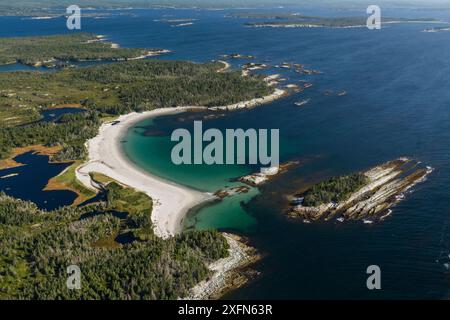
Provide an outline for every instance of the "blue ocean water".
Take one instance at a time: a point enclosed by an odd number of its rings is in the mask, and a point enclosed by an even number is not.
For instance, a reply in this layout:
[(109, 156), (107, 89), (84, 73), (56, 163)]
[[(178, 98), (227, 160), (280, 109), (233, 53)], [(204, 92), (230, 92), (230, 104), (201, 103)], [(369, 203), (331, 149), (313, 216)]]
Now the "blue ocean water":
[[(219, 59), (223, 53), (254, 54), (256, 61), (276, 65), (285, 61), (304, 64), (308, 68), (322, 70), (322, 75), (302, 76), (289, 71), (282, 72), (291, 84), (306, 79), (315, 86), (300, 93), (266, 106), (231, 114), (214, 122), (218, 128), (280, 128), (282, 161), (296, 158), (307, 159), (306, 164), (291, 172), (288, 179), (280, 179), (272, 190), (264, 190), (242, 208), (251, 219), (252, 229), (241, 228), (235, 223), (219, 227), (249, 236), (250, 242), (266, 255), (255, 267), (262, 274), (249, 284), (231, 293), (227, 298), (355, 298), (385, 299), (390, 298), (438, 299), (449, 297), (450, 277), (446, 264), (450, 259), (450, 199), (449, 195), (450, 169), (450, 32), (424, 33), (420, 31), (434, 25), (422, 24), (405, 24), (391, 25), (377, 31), (362, 29), (255, 29), (243, 26), (247, 19), (226, 18), (231, 11), (179, 10), (127, 10), (125, 16), (116, 12), (107, 19), (83, 19), (82, 31), (105, 35), (112, 41), (124, 47), (154, 47), (170, 49), (173, 53), (159, 58), (199, 61)], [(284, 194), (291, 190), (292, 180), (309, 183), (334, 175), (363, 169), (400, 156), (409, 156), (434, 167), (436, 171), (395, 209), (392, 216), (383, 223), (369, 226), (358, 223), (339, 225), (328, 223), (307, 225), (287, 219), (283, 214)], [(14, 17), (0, 17), (0, 36), (19, 36), (68, 32), (63, 19), (41, 20), (24, 20)], [(381, 266), (383, 290), (369, 291), (366, 287), (366, 267), (373, 264)], [(390, 16), (448, 18), (449, 12), (406, 10), (386, 12)], [(172, 27), (170, 23), (154, 20), (196, 18), (192, 26)], [(307, 14), (347, 15), (346, 12), (297, 9)], [(347, 95), (342, 97), (323, 95), (326, 90), (347, 91)], [(304, 108), (295, 107), (294, 102), (306, 98), (312, 99)], [(154, 157), (171, 157), (166, 153), (152, 150)], [(232, 60), (234, 68), (248, 61)], [(147, 161), (151, 171), (152, 159), (140, 158), (135, 161)], [(278, 68), (267, 72), (282, 73)], [(166, 146), (170, 142), (159, 141)]]

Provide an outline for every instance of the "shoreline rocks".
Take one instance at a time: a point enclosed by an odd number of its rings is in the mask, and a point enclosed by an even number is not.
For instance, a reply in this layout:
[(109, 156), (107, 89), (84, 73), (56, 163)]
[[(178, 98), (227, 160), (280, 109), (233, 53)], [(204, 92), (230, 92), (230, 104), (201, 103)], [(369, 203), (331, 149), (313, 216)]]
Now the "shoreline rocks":
[(258, 275), (258, 272), (250, 268), (251, 265), (261, 259), (261, 255), (257, 253), (256, 249), (250, 247), (242, 237), (233, 234), (223, 233), (230, 247), (229, 250), (230, 255), (227, 257), (214, 262), (209, 265), (209, 269), (213, 271), (213, 275), (208, 279), (201, 282), (191, 289), (187, 297), (182, 298), (181, 300), (213, 300), (221, 298), (225, 294), (232, 290), (240, 287)]
[(262, 169), (261, 172), (258, 172), (245, 176), (239, 178), (238, 181), (249, 185), (255, 187), (264, 183), (268, 181), (276, 176), (285, 172), (289, 169), (293, 167), (297, 166), (301, 163), (298, 161), (289, 161), (279, 165), (279, 167), (265, 168)]
[(363, 172), (369, 181), (362, 187), (353, 193), (345, 200), (336, 203), (334, 202), (326, 203), (316, 206), (303, 206), (299, 197), (295, 198), (300, 200), (293, 205), (288, 213), (289, 217), (301, 217), (306, 222), (321, 220), (329, 221), (334, 218), (340, 222), (351, 220), (361, 220), (368, 224), (374, 221), (381, 221), (391, 214), (393, 206), (405, 199), (405, 193), (418, 183), (425, 181), (429, 174), (433, 172), (433, 168), (421, 166), (419, 162), (414, 161), (407, 158), (402, 158), (382, 164)]

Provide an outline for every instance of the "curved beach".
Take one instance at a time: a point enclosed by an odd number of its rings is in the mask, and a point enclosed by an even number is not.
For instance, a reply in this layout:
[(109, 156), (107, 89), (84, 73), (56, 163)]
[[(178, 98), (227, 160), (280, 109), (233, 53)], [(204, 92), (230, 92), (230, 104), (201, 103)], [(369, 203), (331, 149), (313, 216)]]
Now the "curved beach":
[(182, 223), (186, 214), (190, 209), (208, 201), (216, 199), (213, 194), (201, 192), (163, 179), (153, 175), (137, 167), (124, 153), (121, 147), (121, 141), (129, 127), (142, 120), (165, 115), (175, 114), (194, 109), (229, 110), (253, 107), (271, 102), (284, 96), (286, 92), (280, 89), (275, 89), (273, 93), (265, 97), (250, 100), (227, 106), (209, 108), (197, 106), (189, 106), (157, 109), (141, 113), (132, 113), (121, 116), (114, 121), (103, 124), (100, 128), (97, 136), (87, 142), (89, 161), (77, 168), (76, 177), (87, 188), (97, 191), (100, 187), (92, 181), (89, 173), (96, 172), (106, 175), (125, 185), (145, 193), (153, 199), (153, 206), (152, 219), (155, 234), (160, 237), (167, 238), (176, 234), (182, 230)]
[(120, 141), (132, 125), (144, 119), (183, 112), (188, 108), (178, 108), (158, 109), (141, 113), (133, 113), (119, 117), (116, 121), (103, 124), (97, 136), (87, 142), (89, 161), (81, 166), (76, 171), (77, 178), (87, 187), (94, 190), (98, 189), (91, 180), (89, 173), (96, 172), (104, 174), (125, 185), (144, 192), (152, 198), (154, 202), (152, 216), (155, 234), (160, 237), (165, 238), (172, 236), (181, 231), (183, 218), (189, 209), (214, 198), (212, 194), (204, 193), (164, 180), (138, 168), (134, 163), (130, 161), (121, 148)]

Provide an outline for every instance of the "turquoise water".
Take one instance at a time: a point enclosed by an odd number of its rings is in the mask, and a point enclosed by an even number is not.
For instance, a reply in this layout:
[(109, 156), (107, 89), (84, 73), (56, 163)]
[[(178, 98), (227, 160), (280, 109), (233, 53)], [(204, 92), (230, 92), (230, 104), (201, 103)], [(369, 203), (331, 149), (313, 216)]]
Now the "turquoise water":
[[(161, 177), (198, 190), (212, 193), (226, 188), (242, 186), (240, 182), (231, 182), (230, 178), (236, 178), (251, 173), (251, 168), (244, 166), (219, 166), (197, 165), (193, 166), (187, 165), (174, 165), (171, 160), (171, 150), (174, 145), (167, 134), (167, 127), (163, 128), (165, 136), (150, 137), (145, 134), (148, 128), (155, 127), (154, 119), (148, 119), (135, 125), (129, 129), (124, 139), (123, 147), (129, 158), (142, 168)], [(235, 229), (243, 231), (251, 231), (256, 222), (241, 206), (241, 202), (247, 202), (259, 193), (256, 188), (252, 188), (249, 192), (240, 194), (227, 198), (219, 203), (210, 204), (199, 210), (194, 210), (185, 222), (185, 228), (210, 229)]]
[[(324, 298), (387, 299), (391, 298), (438, 299), (449, 297), (450, 275), (446, 266), (450, 261), (450, 199), (449, 195), (450, 173), (450, 33), (422, 33), (428, 24), (409, 24), (393, 25), (379, 31), (360, 29), (251, 29), (243, 25), (247, 20), (225, 18), (228, 11), (165, 10), (132, 10), (136, 16), (116, 16), (106, 19), (85, 19), (83, 31), (104, 34), (124, 47), (159, 47), (174, 50), (172, 54), (159, 58), (204, 61), (216, 59), (227, 53), (250, 54), (271, 65), (279, 64), (285, 61), (303, 63), (306, 67), (323, 71), (323, 75), (305, 76), (278, 69), (267, 70), (268, 74), (281, 72), (292, 83), (306, 79), (315, 85), (304, 92), (259, 108), (231, 113), (225, 117), (205, 122), (206, 126), (218, 128), (280, 128), (281, 160), (299, 159), (303, 164), (260, 190), (230, 198), (190, 214), (185, 227), (217, 228), (245, 235), (266, 256), (254, 267), (262, 273), (257, 279), (226, 297), (239, 299)], [(397, 207), (389, 219), (377, 225), (323, 223), (307, 225), (286, 218), (284, 214), (285, 196), (299, 185), (305, 186), (330, 176), (364, 169), (401, 156), (409, 156), (434, 167), (436, 171)], [(138, 124), (126, 137), (125, 150), (137, 165), (162, 177), (205, 191), (214, 192), (222, 187), (235, 185), (228, 180), (257, 170), (246, 166), (173, 166), (169, 160), (171, 147), (170, 134), (175, 127), (192, 128), (192, 119), (180, 123), (180, 114)], [(59, 20), (26, 20), (2, 17), (0, 23), (0, 36), (66, 33)], [(369, 291), (366, 287), (366, 267), (373, 264), (380, 265), (382, 272), (382, 291)], [(385, 10), (385, 15), (449, 18), (449, 11)], [(164, 17), (198, 19), (192, 27), (177, 28), (155, 21)], [(306, 14), (349, 15), (348, 11), (298, 10)], [(323, 95), (326, 90), (347, 91), (347, 96), (341, 97)], [(294, 102), (308, 98), (312, 100), (303, 108), (294, 107)], [(233, 60), (234, 68), (248, 61)], [(365, 14), (365, 8), (350, 13)]]

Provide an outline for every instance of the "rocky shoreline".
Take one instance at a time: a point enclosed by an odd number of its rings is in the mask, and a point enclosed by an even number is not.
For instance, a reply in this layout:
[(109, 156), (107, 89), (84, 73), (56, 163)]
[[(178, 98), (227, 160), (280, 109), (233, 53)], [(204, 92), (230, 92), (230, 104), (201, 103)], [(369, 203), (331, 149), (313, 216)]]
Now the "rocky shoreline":
[(301, 163), (298, 161), (289, 161), (279, 165), (279, 167), (268, 168), (264, 168), (261, 172), (257, 172), (246, 176), (241, 177), (237, 180), (248, 185), (255, 187), (265, 183), (277, 176), (284, 173), (290, 169), (299, 165)]
[(258, 275), (257, 271), (251, 269), (251, 265), (262, 258), (254, 248), (249, 246), (243, 238), (234, 234), (222, 233), (229, 245), (229, 256), (209, 264), (209, 268), (214, 274), (208, 279), (201, 282), (191, 289), (187, 297), (182, 298), (181, 300), (213, 300), (218, 299), (228, 292), (240, 287)]
[(337, 221), (342, 222), (350, 220), (362, 220), (368, 224), (382, 220), (391, 214), (391, 207), (405, 199), (405, 193), (417, 184), (424, 181), (434, 168), (421, 166), (421, 163), (407, 158), (401, 158), (383, 164), (370, 169), (363, 173), (367, 179), (367, 183), (349, 196), (345, 201), (324, 203), (317, 206), (305, 206), (301, 203), (303, 199), (301, 194), (295, 197), (291, 197), (291, 201), (292, 205), (288, 213), (289, 217), (302, 217), (307, 224), (312, 221), (323, 220), (328, 221), (335, 218)]

